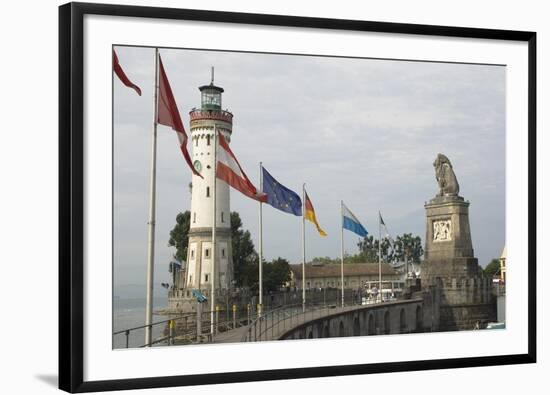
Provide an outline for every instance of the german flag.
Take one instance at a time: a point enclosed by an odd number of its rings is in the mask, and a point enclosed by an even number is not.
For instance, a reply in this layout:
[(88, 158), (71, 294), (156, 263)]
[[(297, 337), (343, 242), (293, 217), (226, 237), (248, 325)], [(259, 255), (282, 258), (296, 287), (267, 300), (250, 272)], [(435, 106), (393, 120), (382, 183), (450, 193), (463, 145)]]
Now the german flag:
[(305, 219), (309, 220), (311, 222), (315, 225), (320, 235), (320, 236), (324, 237), (328, 234), (322, 229), (321, 228), (317, 221), (314, 209), (312, 203), (307, 194), (308, 193), (304, 191), (305, 195)]

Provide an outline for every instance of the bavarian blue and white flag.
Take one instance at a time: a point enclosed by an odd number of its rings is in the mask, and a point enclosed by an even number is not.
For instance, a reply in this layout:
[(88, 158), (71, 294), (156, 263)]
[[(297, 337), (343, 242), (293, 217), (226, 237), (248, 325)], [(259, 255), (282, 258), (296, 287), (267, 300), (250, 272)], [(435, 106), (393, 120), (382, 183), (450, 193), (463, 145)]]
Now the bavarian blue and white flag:
[(363, 226), (354, 214), (345, 206), (343, 202), (342, 203), (343, 224), (343, 228), (351, 231), (362, 237), (368, 236), (368, 232)]

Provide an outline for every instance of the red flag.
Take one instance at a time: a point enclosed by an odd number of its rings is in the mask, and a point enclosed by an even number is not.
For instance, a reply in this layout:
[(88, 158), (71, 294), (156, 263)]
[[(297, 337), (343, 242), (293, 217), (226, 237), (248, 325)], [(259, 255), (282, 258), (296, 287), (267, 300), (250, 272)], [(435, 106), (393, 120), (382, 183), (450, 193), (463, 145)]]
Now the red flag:
[(141, 96), (141, 89), (136, 85), (131, 82), (121, 67), (119, 63), (118, 58), (113, 48), (113, 69), (115, 73), (124, 85), (133, 89)]
[(202, 175), (196, 171), (194, 167), (186, 145), (188, 139), (178, 110), (174, 96), (171, 89), (170, 84), (163, 66), (163, 63), (159, 54), (159, 65), (160, 65), (158, 101), (157, 113), (157, 123), (160, 124), (171, 127), (176, 132), (180, 144), (180, 148), (185, 159), (194, 174), (202, 178)]
[(250, 181), (242, 169), (240, 165), (222, 134), (219, 134), (219, 143), (220, 149), (217, 154), (218, 158), (216, 176), (234, 188), (250, 198), (263, 202), (267, 202), (267, 195), (259, 192)]

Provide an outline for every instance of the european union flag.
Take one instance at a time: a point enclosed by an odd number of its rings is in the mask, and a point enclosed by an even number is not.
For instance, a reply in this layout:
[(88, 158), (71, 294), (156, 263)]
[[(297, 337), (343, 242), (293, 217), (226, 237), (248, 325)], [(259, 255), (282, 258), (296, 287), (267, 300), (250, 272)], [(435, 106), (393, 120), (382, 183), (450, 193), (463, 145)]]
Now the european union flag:
[(263, 177), (263, 186), (262, 184), (263, 191), (261, 191), (267, 195), (267, 200), (266, 202), (275, 208), (285, 212), (298, 216), (302, 216), (302, 203), (298, 194), (282, 185), (269, 174), (266, 169), (262, 167)]

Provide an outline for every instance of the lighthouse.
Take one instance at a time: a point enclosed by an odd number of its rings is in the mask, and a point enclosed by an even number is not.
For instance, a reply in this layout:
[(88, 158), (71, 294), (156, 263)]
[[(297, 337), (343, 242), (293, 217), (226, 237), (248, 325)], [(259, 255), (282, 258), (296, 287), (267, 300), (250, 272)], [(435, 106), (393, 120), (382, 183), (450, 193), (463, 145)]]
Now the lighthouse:
[[(229, 187), (224, 181), (216, 179), (215, 172), (215, 133), (222, 134), (227, 141), (231, 141), (233, 114), (228, 111), (222, 110), (222, 95), (224, 89), (214, 84), (214, 74), (212, 68), (212, 78), (210, 84), (199, 87), (201, 94), (201, 108), (190, 110), (191, 157), (195, 168), (204, 178), (199, 177), (193, 174), (191, 188), (191, 206), (190, 227), (188, 235), (187, 267), (185, 282), (186, 294), (195, 289), (200, 290), (205, 296), (210, 296), (212, 288), (218, 294), (225, 294), (233, 285), (233, 268), (231, 242), (230, 217), (230, 196)], [(213, 254), (212, 231), (214, 220), (216, 225), (215, 254)], [(215, 195), (216, 201), (214, 213), (214, 185), (216, 181)]]

